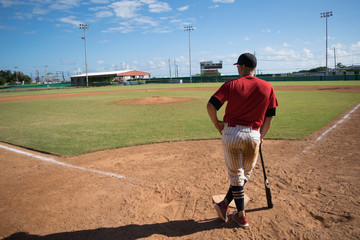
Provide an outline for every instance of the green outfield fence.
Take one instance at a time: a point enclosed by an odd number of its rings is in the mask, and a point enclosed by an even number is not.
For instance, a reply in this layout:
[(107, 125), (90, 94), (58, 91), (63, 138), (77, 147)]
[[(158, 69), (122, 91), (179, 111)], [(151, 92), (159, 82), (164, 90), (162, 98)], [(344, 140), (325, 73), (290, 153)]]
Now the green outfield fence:
[[(310, 76), (283, 76), (261, 75), (256, 76), (267, 81), (329, 81), (360, 80), (359, 73), (354, 75), (344, 75)], [(240, 77), (237, 75), (229, 75), (225, 76), (192, 76), (192, 83), (220, 82), (224, 82), (235, 79)], [(153, 78), (150, 80), (146, 80), (146, 83), (180, 83), (178, 82), (186, 83), (190, 83), (190, 77), (183, 77), (179, 78)]]
[(55, 84), (33, 84), (15, 85), (0, 85), (0, 90), (10, 90), (8, 91), (15, 90), (29, 90), (34, 89), (32, 90), (39, 89), (49, 89), (62, 88), (71, 87), (71, 83), (59, 83)]

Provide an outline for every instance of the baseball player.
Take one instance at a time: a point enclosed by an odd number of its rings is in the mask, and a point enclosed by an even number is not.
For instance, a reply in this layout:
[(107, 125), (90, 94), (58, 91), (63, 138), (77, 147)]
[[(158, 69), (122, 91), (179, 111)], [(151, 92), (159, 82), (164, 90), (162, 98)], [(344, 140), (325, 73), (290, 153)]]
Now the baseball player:
[[(233, 64), (237, 66), (240, 78), (224, 83), (215, 93), (210, 99), (207, 105), (207, 110), (210, 118), (215, 127), (222, 135), (222, 142), (224, 153), (225, 161), (230, 181), (230, 187), (224, 199), (219, 203), (214, 205), (219, 217), (226, 222), (228, 218), (227, 217), (228, 206), (233, 199), (236, 205), (237, 210), (232, 215), (233, 220), (242, 227), (247, 227), (248, 223), (244, 208), (244, 186), (250, 177), (257, 160), (259, 151), (259, 147), (264, 137), (269, 130), (278, 105), (274, 90), (271, 84), (254, 76), (257, 60), (255, 56), (249, 53), (245, 53), (239, 56), (237, 63)], [(227, 100), (227, 104), (223, 121), (218, 120), (217, 112)]]

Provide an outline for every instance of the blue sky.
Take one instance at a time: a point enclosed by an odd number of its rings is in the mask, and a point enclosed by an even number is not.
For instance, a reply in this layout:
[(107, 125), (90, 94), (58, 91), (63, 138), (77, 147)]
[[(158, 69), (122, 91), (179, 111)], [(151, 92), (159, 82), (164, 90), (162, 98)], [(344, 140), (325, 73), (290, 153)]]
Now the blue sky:
[(237, 74), (236, 68), (232, 65), (243, 52), (255, 53), (258, 59), (258, 73), (286, 73), (325, 65), (325, 18), (320, 18), (320, 12), (333, 11), (333, 16), (328, 18), (328, 67), (334, 67), (334, 46), (336, 51), (336, 61), (346, 65), (360, 65), (360, 0), (299, 0), (204, 0), (200, 1), (188, 0), (177, 1), (163, 0), (0, 0), (0, 47), (1, 51), (0, 70), (21, 71), (34, 77), (37, 71), (44, 73), (49, 72), (63, 71), (66, 76), (73, 75), (79, 72), (85, 73), (85, 64), (83, 30), (79, 29), (79, 23), (89, 24), (91, 28), (86, 31), (87, 45), (88, 72), (113, 71), (128, 68), (151, 72), (153, 77), (169, 76), (169, 60), (173, 77), (175, 61), (178, 66), (179, 76), (189, 76), (189, 33), (184, 30), (184, 26), (194, 26), (191, 36), (192, 74), (200, 73), (200, 61), (223, 62), (223, 68), (219, 71), (224, 75)]

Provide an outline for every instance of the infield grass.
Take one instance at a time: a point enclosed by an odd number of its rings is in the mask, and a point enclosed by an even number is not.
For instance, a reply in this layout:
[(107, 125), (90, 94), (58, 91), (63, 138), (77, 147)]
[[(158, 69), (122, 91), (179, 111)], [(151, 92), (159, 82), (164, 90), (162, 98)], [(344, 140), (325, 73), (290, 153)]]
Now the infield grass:
[[(101, 150), (148, 143), (183, 140), (221, 138), (208, 117), (206, 110), (206, 103), (214, 91), (173, 91), (149, 92), (131, 92), (66, 98), (0, 103), (0, 141), (6, 142), (38, 150), (60, 155), (68, 156)], [(302, 92), (298, 91), (291, 92), (280, 91), (276, 93), (280, 104), (271, 129), (267, 136), (269, 138), (298, 139), (306, 137), (325, 125), (349, 108), (360, 101), (360, 94), (354, 93), (343, 93), (307, 91)], [(146, 105), (131, 105), (117, 104), (120, 100), (141, 98), (153, 96), (193, 98), (193, 101), (173, 103)], [(159, 85), (127, 86), (121, 88), (130, 89), (149, 89), (183, 87), (195, 87), (190, 84), (175, 84), (173, 85)], [(70, 89), (66, 91), (112, 91), (121, 87), (108, 88)], [(220, 84), (195, 84), (201, 87), (220, 86)], [(223, 116), (225, 106), (219, 111), (219, 117)], [(50, 90), (52, 93), (65, 91), (65, 90)], [(31, 92), (31, 94), (35, 93), (39, 94), (43, 91)]]

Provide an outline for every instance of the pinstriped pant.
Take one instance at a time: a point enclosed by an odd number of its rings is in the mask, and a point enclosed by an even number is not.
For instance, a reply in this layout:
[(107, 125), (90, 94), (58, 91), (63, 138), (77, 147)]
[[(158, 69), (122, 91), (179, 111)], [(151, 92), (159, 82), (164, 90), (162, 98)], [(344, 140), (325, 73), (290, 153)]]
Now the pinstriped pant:
[(254, 130), (250, 127), (246, 127), (237, 125), (234, 127), (229, 127), (226, 123), (224, 129), (222, 133), (222, 141), (225, 159), (231, 186), (244, 186), (244, 181), (249, 179), (258, 159), (260, 139), (260, 133), (258, 130)]

